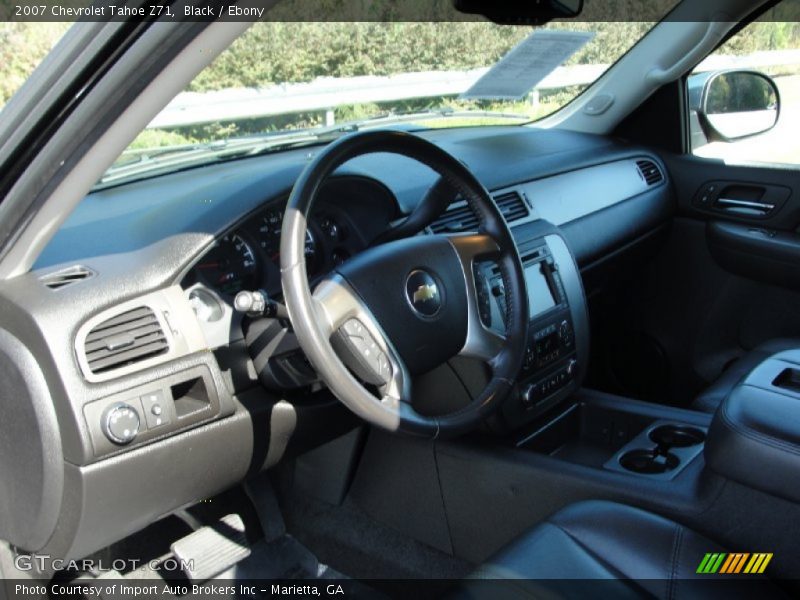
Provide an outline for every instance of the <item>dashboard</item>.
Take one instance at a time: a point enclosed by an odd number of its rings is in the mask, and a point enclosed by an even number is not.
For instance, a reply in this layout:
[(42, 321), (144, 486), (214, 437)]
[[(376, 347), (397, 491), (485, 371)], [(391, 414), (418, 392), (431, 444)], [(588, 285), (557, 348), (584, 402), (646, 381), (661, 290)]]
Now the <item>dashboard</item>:
[[(0, 536), (23, 548), (80, 558), (180, 507), (225, 489), (246, 477), (352, 429), (354, 418), (319, 384), (292, 391), (264, 387), (258, 366), (295, 351), (290, 330), (282, 324), (246, 331), (231, 309), (233, 295), (239, 290), (259, 288), (280, 297), (279, 254), (280, 222), (291, 188), (315, 150), (304, 148), (210, 165), (89, 193), (43, 252), (33, 271), (7, 282), (0, 293), (0, 349), (17, 375), (5, 379), (0, 408), (16, 415), (13, 429), (1, 430), (19, 452), (0, 466), (10, 481), (18, 481), (13, 514), (30, 516), (4, 526)], [(531, 387), (530, 404), (551, 404), (580, 384), (588, 338), (586, 298), (625, 251), (646, 243), (668, 227), (675, 210), (672, 188), (661, 159), (650, 150), (611, 138), (509, 125), (418, 132), (465, 163), (495, 198), (511, 227), (531, 277), (532, 310), (530, 362), (519, 383)], [(357, 158), (340, 168), (322, 189), (310, 221), (306, 255), (312, 284), (366, 247), (396, 221), (411, 213), (437, 178), (431, 170), (399, 155), (374, 154)], [(463, 204), (455, 203), (431, 226), (432, 231), (467, 231), (473, 226)], [(485, 271), (482, 305), (485, 322), (498, 310), (495, 272)], [(535, 414), (514, 397), (501, 416), (512, 425)], [(118, 417), (138, 427), (112, 432), (110, 414), (125, 405)], [(143, 334), (134, 340), (116, 335), (130, 322)], [(565, 388), (563, 373), (572, 359), (580, 365)], [(34, 464), (44, 476), (31, 482), (26, 470)], [(661, 174), (657, 181), (641, 175), (653, 167)], [(31, 431), (42, 432), (35, 439), (19, 437)], [(478, 372), (469, 366), (464, 381)]]

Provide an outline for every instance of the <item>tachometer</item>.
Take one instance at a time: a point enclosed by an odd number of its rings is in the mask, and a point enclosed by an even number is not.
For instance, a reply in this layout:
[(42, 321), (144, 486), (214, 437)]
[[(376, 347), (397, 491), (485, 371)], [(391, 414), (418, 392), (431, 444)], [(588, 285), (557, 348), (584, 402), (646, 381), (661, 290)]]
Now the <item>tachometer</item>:
[(257, 268), (257, 263), (254, 252), (248, 243), (237, 234), (231, 234), (223, 237), (217, 243), (205, 256), (196, 267), (201, 277), (211, 286), (226, 295), (233, 295), (244, 289), (253, 289), (258, 285)]

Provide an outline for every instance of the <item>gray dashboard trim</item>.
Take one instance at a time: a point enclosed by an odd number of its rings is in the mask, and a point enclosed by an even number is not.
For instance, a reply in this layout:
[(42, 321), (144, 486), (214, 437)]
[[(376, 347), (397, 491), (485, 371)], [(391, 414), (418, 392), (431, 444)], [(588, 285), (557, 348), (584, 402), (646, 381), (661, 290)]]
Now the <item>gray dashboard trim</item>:
[(0, 439), (0, 537), (20, 547), (34, 550), (43, 546), (55, 529), (62, 498), (64, 483), (61, 436), (49, 389), (36, 358), (20, 340), (6, 330), (0, 328)]
[[(147, 294), (127, 301), (103, 311), (87, 320), (79, 329), (75, 341), (75, 350), (78, 362), (85, 378), (91, 382), (102, 382), (172, 361), (176, 359), (208, 348), (195, 314), (179, 286), (175, 285), (168, 288)], [(140, 307), (148, 307), (153, 311), (168, 342), (168, 350), (163, 354), (128, 365), (122, 366), (106, 372), (95, 374), (90, 369), (85, 351), (86, 338), (93, 328), (105, 321), (125, 312)]]
[[(581, 168), (515, 185), (492, 190), (493, 197), (515, 192), (521, 196), (526, 204), (527, 216), (513, 221), (509, 225), (516, 227), (542, 219), (559, 226), (575, 221), (665, 185), (664, 181), (654, 185), (648, 185), (638, 170), (637, 161), (644, 159), (654, 161), (650, 156), (642, 155)], [(467, 206), (463, 200), (452, 204), (450, 210)]]
[(556, 234), (545, 235), (545, 240), (559, 269), (568, 299), (576, 340), (578, 371), (575, 381), (581, 384), (588, 370), (590, 343), (590, 326), (587, 301), (577, 263), (563, 237)]
[(234, 415), (207, 425), (84, 467), (65, 465), (68, 486), (77, 492), (69, 507), (72, 514), (61, 517), (74, 528), (74, 533), (59, 537), (48, 550), (72, 558), (82, 557), (130, 534), (183, 506), (211, 496), (224, 490), (245, 478), (252, 453), (255, 437), (266, 433), (254, 431), (248, 412), (240, 407)]
[(532, 204), (535, 214), (557, 226), (563, 225), (627, 200), (657, 187), (648, 185), (640, 175), (636, 162), (641, 158), (653, 160), (648, 157), (637, 157), (629, 159), (615, 161), (541, 179), (518, 186)]

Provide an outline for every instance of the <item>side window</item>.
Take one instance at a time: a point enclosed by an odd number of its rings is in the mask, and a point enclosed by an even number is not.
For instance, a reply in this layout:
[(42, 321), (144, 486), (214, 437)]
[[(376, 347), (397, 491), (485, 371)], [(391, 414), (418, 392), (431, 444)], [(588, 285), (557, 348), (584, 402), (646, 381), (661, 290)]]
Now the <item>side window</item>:
[(697, 156), (721, 159), (729, 163), (764, 163), (800, 165), (800, 28), (795, 14), (798, 2), (785, 0), (731, 38), (700, 64), (690, 76), (687, 83), (689, 98), (692, 153)]

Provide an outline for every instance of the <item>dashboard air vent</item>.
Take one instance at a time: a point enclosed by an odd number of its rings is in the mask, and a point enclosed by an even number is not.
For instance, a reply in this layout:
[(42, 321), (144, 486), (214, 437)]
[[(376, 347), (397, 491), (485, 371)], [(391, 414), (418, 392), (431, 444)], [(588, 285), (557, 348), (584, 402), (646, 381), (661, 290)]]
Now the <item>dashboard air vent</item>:
[(462, 204), (449, 209), (435, 221), (431, 225), (431, 230), (435, 233), (455, 233), (467, 231), (474, 231), (478, 229), (478, 219), (467, 204)]
[(126, 365), (144, 360), (168, 352), (169, 344), (154, 311), (145, 305), (128, 311), (105, 321), (94, 327), (86, 337), (84, 350), (89, 369), (94, 374), (106, 372)]
[[(433, 233), (455, 233), (478, 230), (478, 218), (468, 205), (462, 201), (450, 208), (429, 226)], [(493, 197), (508, 224), (528, 216), (528, 209), (522, 197), (516, 192), (510, 192)]]
[(639, 172), (648, 185), (651, 186), (663, 181), (663, 175), (660, 169), (653, 161), (647, 160), (640, 160), (636, 162)]
[(516, 192), (511, 192), (493, 197), (496, 203), (507, 222), (507, 224), (528, 216), (528, 210), (521, 196)]
[(58, 271), (41, 276), (39, 279), (45, 286), (51, 289), (56, 290), (89, 278), (95, 275), (94, 271), (84, 266), (76, 265)]

